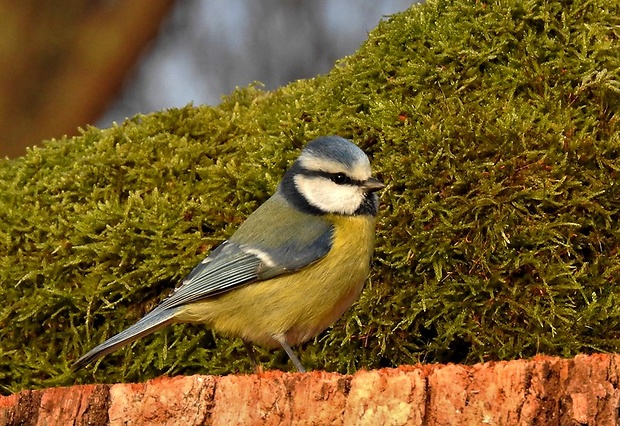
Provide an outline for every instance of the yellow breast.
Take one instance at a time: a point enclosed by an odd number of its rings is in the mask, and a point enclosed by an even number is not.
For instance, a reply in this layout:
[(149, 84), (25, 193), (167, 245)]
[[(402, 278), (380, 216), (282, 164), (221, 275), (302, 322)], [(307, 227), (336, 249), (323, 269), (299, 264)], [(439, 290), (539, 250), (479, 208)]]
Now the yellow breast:
[(309, 339), (322, 331), (340, 317), (359, 296), (368, 274), (373, 247), (375, 219), (368, 216), (333, 216), (328, 219), (335, 224), (333, 247), (325, 257), (297, 272), (250, 284), (219, 296), (185, 306), (176, 318), (181, 322), (201, 322), (220, 332), (271, 347), (280, 346), (271, 336), (284, 335), (289, 344), (294, 345)]

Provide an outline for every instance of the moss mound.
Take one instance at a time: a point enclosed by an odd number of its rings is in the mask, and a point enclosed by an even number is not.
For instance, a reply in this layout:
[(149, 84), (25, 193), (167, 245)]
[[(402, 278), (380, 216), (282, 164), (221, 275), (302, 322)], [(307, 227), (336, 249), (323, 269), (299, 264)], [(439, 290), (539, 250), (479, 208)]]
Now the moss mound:
[[(373, 168), (389, 186), (383, 193), (372, 279), (358, 303), (330, 330), (297, 350), (306, 367), (344, 371), (419, 362), (473, 362), (531, 356), (537, 353), (571, 356), (579, 352), (620, 350), (620, 226), (620, 132), (620, 1), (505, 1), (495, 4), (470, 1), (431, 1), (382, 22), (356, 54), (341, 61), (328, 75), (298, 82), (271, 93), (249, 86), (230, 95), (216, 108), (190, 106), (136, 117), (110, 129), (87, 128), (80, 137), (50, 142), (19, 159), (0, 162), (0, 356), (0, 392), (81, 382), (137, 381), (163, 374), (222, 373), (251, 370), (241, 343), (196, 326), (173, 326), (104, 358), (97, 368), (71, 375), (69, 364), (91, 347), (136, 321), (169, 293), (199, 260), (234, 231), (244, 218), (273, 192), (284, 170), (306, 142), (324, 133), (350, 137), (373, 157)], [(260, 352), (265, 368), (289, 368), (284, 352)]]

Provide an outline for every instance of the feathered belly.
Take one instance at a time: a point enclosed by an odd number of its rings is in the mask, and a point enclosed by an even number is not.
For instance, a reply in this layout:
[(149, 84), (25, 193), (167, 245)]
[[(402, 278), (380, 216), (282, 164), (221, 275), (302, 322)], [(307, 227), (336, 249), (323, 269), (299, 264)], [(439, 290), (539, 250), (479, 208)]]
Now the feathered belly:
[(276, 347), (280, 345), (272, 337), (276, 335), (284, 335), (291, 346), (312, 338), (333, 323), (349, 308), (359, 295), (367, 278), (373, 246), (374, 220), (365, 216), (333, 217), (336, 224), (332, 249), (325, 257), (297, 272), (250, 284), (219, 296), (188, 305), (182, 309), (176, 319), (182, 322), (194, 322), (205, 323), (214, 330), (269, 347)]

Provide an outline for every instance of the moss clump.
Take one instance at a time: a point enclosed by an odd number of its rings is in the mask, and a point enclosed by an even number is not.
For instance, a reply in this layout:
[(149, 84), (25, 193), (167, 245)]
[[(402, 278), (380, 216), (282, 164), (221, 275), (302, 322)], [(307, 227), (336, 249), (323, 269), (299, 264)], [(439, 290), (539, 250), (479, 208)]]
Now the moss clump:
[[(83, 352), (132, 323), (161, 300), (200, 259), (232, 233), (245, 217), (272, 193), (284, 170), (304, 143), (324, 133), (350, 137), (373, 157), (373, 167), (389, 186), (383, 193), (372, 281), (354, 308), (328, 332), (298, 350), (307, 367), (343, 371), (418, 362), (471, 362), (532, 356), (537, 353), (571, 356), (579, 352), (620, 350), (620, 307), (620, 135), (618, 127), (620, 104), (620, 0), (505, 2), (431, 1), (382, 22), (356, 54), (340, 62), (330, 74), (267, 93), (251, 86), (233, 93), (216, 108), (192, 106), (136, 117), (110, 129), (87, 128), (80, 137), (50, 142), (19, 159), (0, 163), (0, 353), (0, 392), (86, 381), (110, 382), (140, 380), (162, 374), (224, 373), (251, 369), (241, 344), (196, 326), (174, 326), (104, 358), (97, 368), (70, 375), (68, 366)], [(260, 352), (266, 368), (287, 368), (285, 354)]]

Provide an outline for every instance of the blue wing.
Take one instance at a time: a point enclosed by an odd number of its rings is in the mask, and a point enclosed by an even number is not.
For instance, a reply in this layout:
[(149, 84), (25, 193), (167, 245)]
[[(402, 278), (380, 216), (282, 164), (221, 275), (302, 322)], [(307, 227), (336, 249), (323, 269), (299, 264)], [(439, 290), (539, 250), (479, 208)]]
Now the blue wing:
[(223, 243), (202, 262), (194, 268), (184, 280), (182, 285), (168, 298), (163, 301), (156, 309), (167, 309), (194, 302), (229, 291), (239, 286), (248, 284), (256, 281), (268, 279), (279, 275), (296, 271), (319, 260), (328, 253), (332, 246), (333, 230), (332, 226), (325, 226), (323, 232), (312, 242), (300, 246), (294, 238), (276, 248), (270, 248), (260, 244), (245, 244), (230, 240)]

